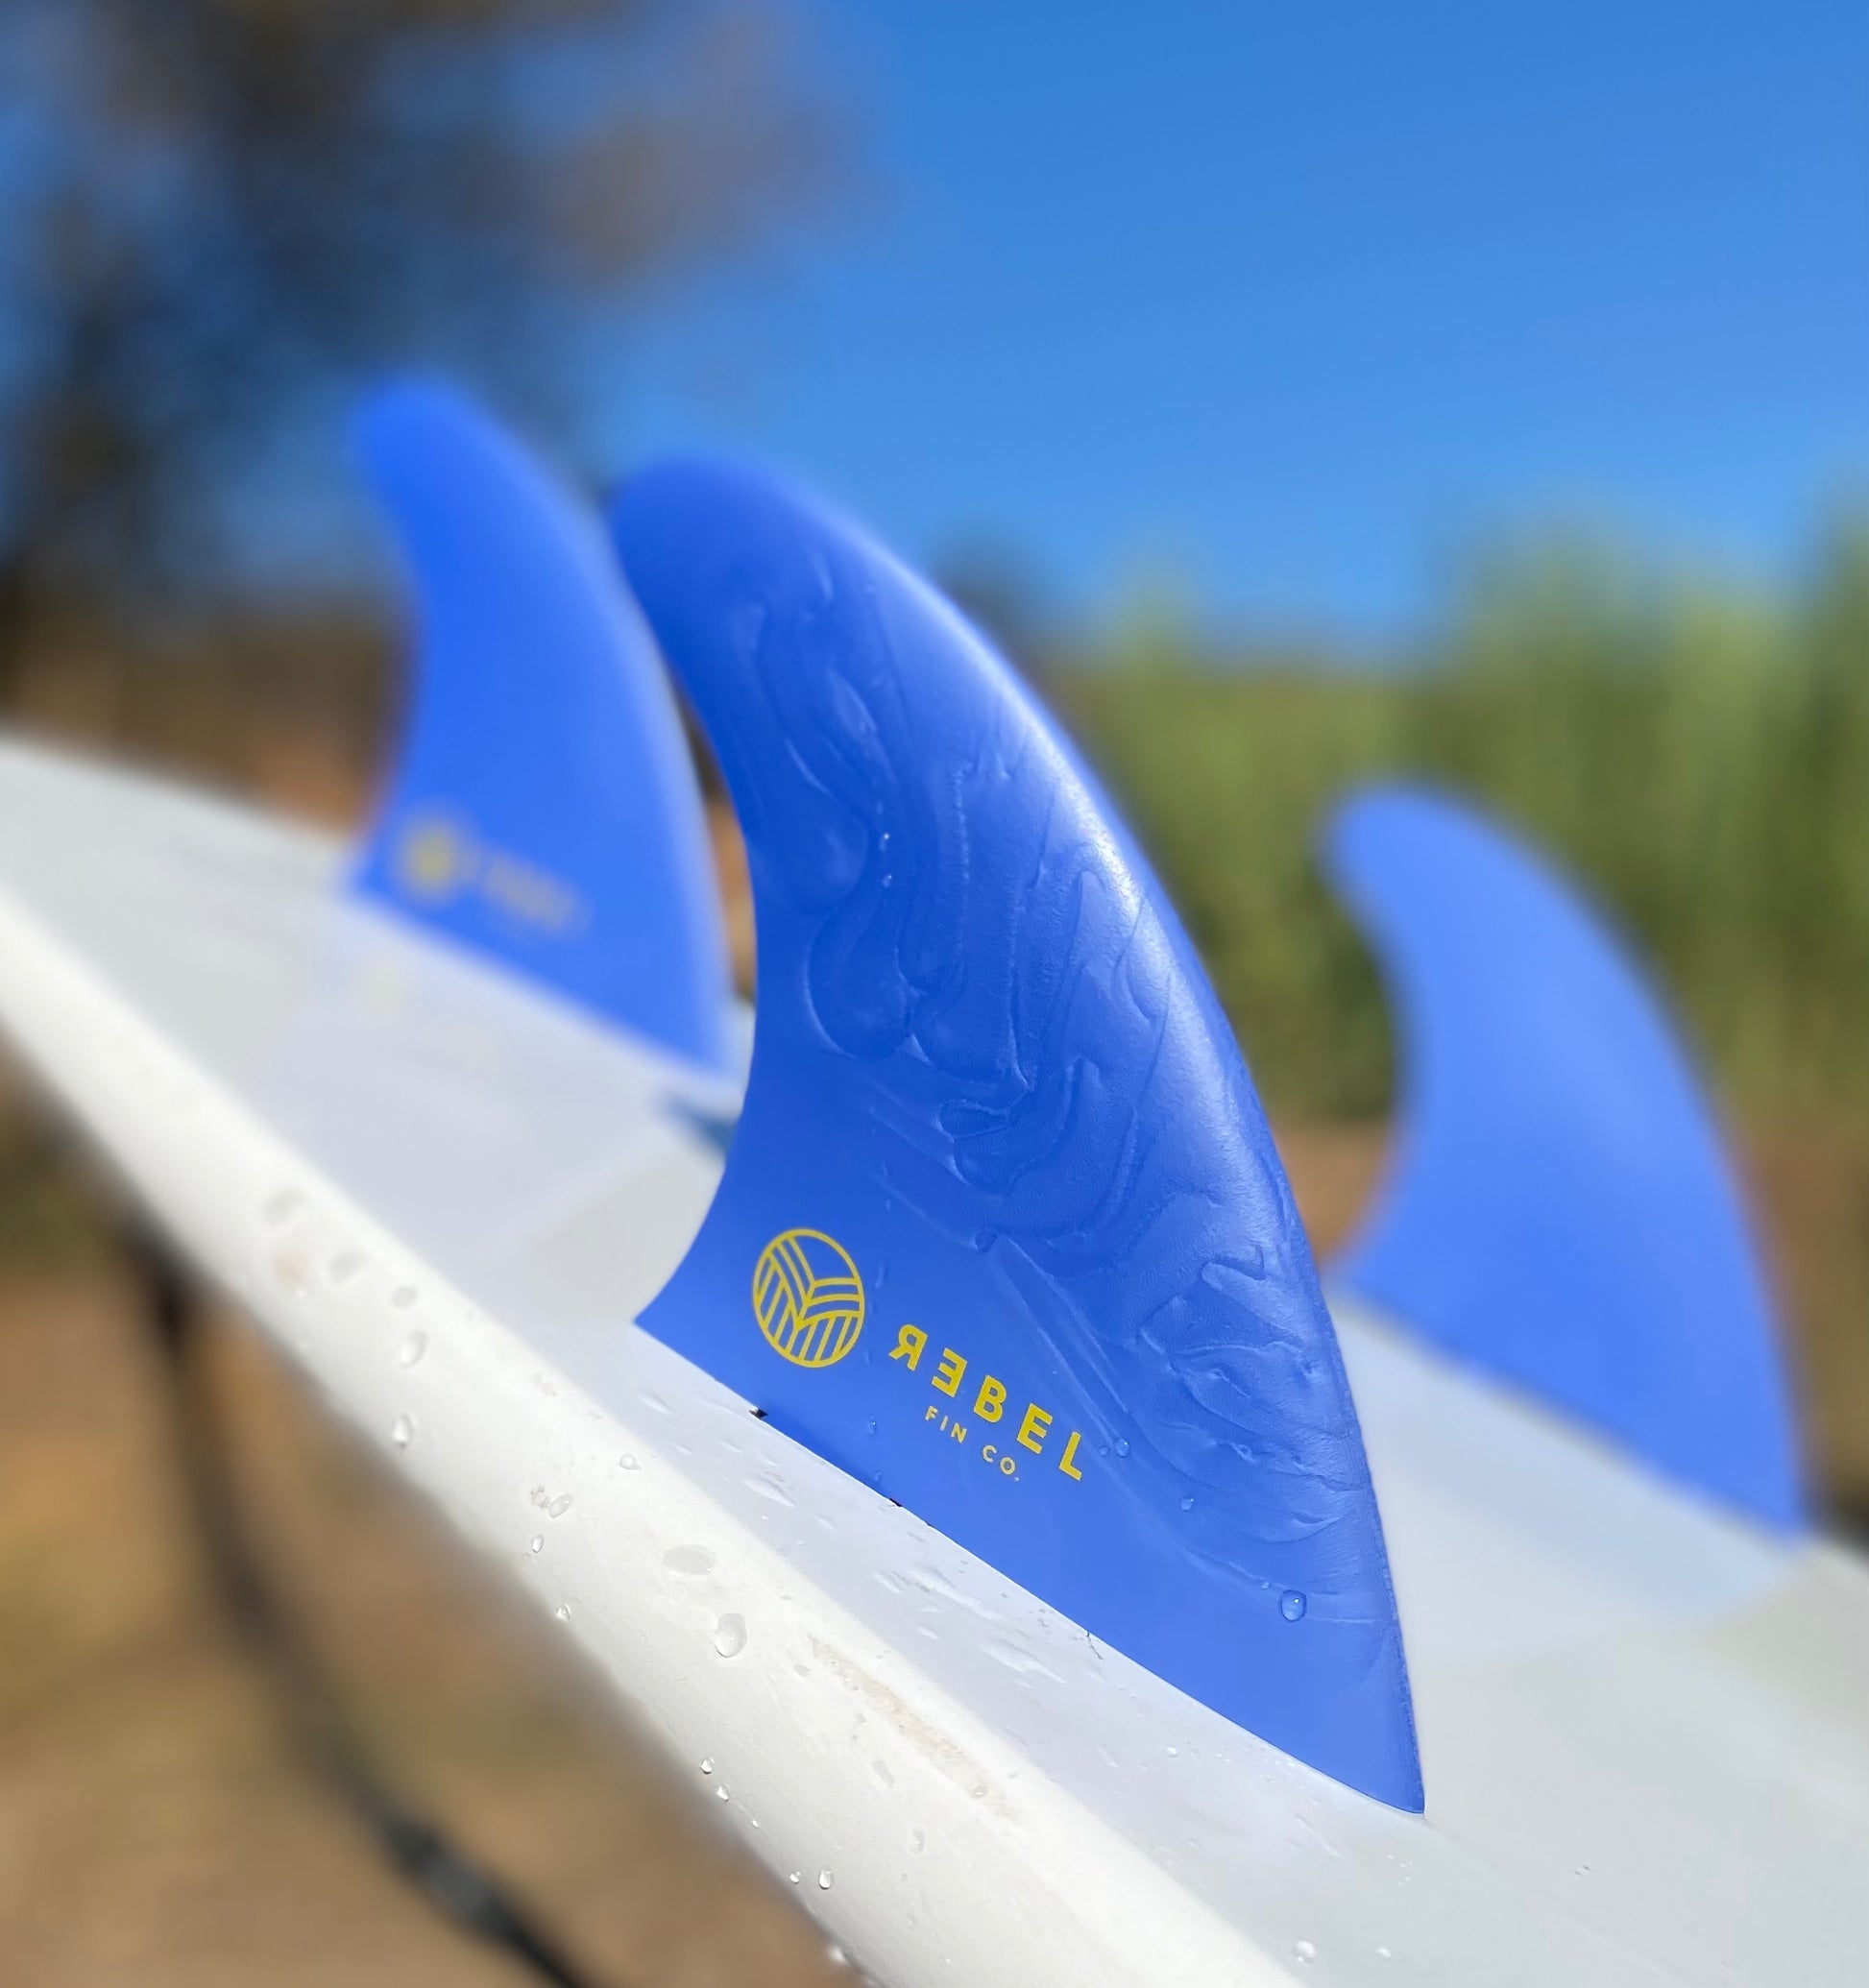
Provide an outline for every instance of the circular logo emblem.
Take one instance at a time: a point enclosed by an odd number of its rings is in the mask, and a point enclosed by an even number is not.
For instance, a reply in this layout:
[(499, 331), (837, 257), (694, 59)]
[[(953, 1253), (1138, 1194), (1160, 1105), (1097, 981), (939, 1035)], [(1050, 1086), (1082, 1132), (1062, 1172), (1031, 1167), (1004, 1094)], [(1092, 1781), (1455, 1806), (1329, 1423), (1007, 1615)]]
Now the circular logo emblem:
[(416, 819), (405, 828), (397, 844), (395, 861), (398, 878), (409, 894), (432, 902), (456, 895), (467, 885), (475, 861), (471, 837), (459, 825), (435, 814)]
[(760, 1254), (752, 1281), (752, 1305), (762, 1335), (784, 1359), (802, 1368), (824, 1368), (840, 1360), (855, 1346), (863, 1324), (865, 1302), (862, 1283), (853, 1260), (837, 1242), (817, 1230), (799, 1228), (776, 1236)]

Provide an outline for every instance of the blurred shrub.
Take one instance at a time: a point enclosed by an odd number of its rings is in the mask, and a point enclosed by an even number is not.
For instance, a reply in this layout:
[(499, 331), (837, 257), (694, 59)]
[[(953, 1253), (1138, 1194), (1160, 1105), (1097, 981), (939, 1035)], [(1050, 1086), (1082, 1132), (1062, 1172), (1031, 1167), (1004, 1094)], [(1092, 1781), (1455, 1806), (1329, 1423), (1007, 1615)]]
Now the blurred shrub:
[(1480, 800), (1557, 856), (1635, 936), (1705, 1050), (1729, 1099), (1746, 1108), (1869, 1106), (1869, 528), (1840, 532), (1796, 599), (1768, 605), (1651, 583), (1602, 554), (1561, 551), (1503, 565), (1478, 577), (1444, 632), (1411, 667), (1373, 672), (1211, 654), (1154, 625), (1050, 678), (1054, 696), (1127, 803), (1209, 964), (1274, 1110), (1357, 1116), (1382, 1109), (1392, 1082), (1387, 1027), (1373, 967), (1318, 875), (1312, 848), (1324, 812), (1348, 786), (1378, 776), (1429, 777)]

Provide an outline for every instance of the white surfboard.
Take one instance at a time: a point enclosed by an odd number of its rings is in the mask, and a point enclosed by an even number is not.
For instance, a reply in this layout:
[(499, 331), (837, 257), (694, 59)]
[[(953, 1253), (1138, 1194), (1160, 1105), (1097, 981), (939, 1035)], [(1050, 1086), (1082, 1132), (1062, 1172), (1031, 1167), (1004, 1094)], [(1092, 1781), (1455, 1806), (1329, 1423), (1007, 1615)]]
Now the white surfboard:
[(869, 1974), (898, 1983), (1855, 1983), (1868, 1976), (1869, 1571), (1853, 1552), (1725, 1511), (1358, 1310), (1336, 1309), (1406, 1643), (1426, 1804), (1420, 1814), (1355, 1791), (1159, 1677), (810, 1446), (635, 1322), (689, 1255), (722, 1176), (716, 1126), (738, 1110), (747, 1029), (715, 1067), (430, 933), (351, 886), (352, 857), (323, 834), (137, 775), (15, 743), (0, 747), (0, 1028), (166, 1227), (372, 1439), (584, 1647), (758, 1855)]

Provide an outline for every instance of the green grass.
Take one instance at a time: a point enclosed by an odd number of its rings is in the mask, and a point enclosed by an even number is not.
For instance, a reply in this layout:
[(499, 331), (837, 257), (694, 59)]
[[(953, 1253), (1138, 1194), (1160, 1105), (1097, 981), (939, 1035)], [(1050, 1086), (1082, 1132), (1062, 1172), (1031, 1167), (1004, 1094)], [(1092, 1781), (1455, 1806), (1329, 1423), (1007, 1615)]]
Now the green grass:
[(1392, 1079), (1386, 1020), (1371, 961), (1327, 894), (1312, 859), (1317, 830), (1334, 799), (1359, 781), (1400, 774), (1430, 777), (1487, 804), (1554, 853), (1632, 934), (1684, 1013), (1729, 1102), (1742, 1109), (1869, 1108), (1869, 530), (1839, 535), (1796, 599), (1766, 603), (1651, 582), (1599, 556), (1555, 553), (1487, 575), (1415, 666), (1373, 674), (1207, 654), (1169, 633), (1133, 634), (1050, 674), (1048, 689), (1125, 802), (1206, 958), (1274, 1110), (1359, 1116), (1384, 1107)]

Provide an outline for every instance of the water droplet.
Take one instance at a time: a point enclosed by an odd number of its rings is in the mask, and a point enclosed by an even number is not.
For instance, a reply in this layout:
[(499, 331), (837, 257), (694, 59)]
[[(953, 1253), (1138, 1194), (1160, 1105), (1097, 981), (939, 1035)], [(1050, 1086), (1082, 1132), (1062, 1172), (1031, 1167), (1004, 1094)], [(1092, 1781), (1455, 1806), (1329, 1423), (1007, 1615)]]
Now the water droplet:
[(427, 1337), (425, 1332), (418, 1330), (408, 1334), (400, 1346), (397, 1357), (400, 1365), (404, 1368), (412, 1368), (421, 1362), (426, 1349)]
[(703, 1776), (711, 1776), (715, 1770), (715, 1763), (711, 1758), (703, 1758), (699, 1763), (699, 1770)]
[(911, 1830), (910, 1840), (911, 1850), (918, 1854), (924, 1852), (926, 1839), (924, 1830), (920, 1829)]
[(1317, 1949), (1314, 1943), (1306, 1939), (1299, 1939), (1295, 1943), (1294, 1953), (1300, 1962), (1308, 1964), (1317, 1958)]
[(414, 1425), (410, 1416), (403, 1414), (397, 1417), (392, 1425), (390, 1433), (392, 1443), (398, 1449), (405, 1449), (411, 1443), (414, 1433)]
[(1386, 1946), (1377, 1946), (1374, 1951), (1376, 1958), (1385, 1962), (1393, 1959), (1392, 1950)]
[(717, 1799), (723, 1802), (731, 1801), (730, 1789), (722, 1783), (716, 1786), (716, 1793)]
[(747, 1488), (759, 1495), (777, 1505), (790, 1507), (793, 1502), (784, 1483), (775, 1476), (768, 1474), (751, 1476), (746, 1480)]
[(529, 1550), (534, 1556), (542, 1553), (545, 1543), (544, 1535), (534, 1535), (529, 1541)]
[(849, 1963), (847, 1955), (840, 1946), (833, 1943), (826, 1948), (827, 1959), (832, 1966), (839, 1968), (847, 1967)]
[(1280, 1602), (1280, 1613), (1287, 1621), (1296, 1622), (1303, 1618), (1309, 1602), (1304, 1592), (1294, 1589), (1285, 1591)]
[(721, 1614), (717, 1621), (713, 1637), (713, 1643), (717, 1655), (725, 1659), (736, 1657), (745, 1649), (748, 1638), (746, 1624), (743, 1616), (736, 1612)]
[(716, 1557), (707, 1549), (697, 1545), (683, 1545), (668, 1549), (664, 1556), (664, 1565), (675, 1573), (693, 1576), (705, 1576), (713, 1570)]
[(795, 1870), (789, 1873), (789, 1881), (795, 1885), (800, 1882), (802, 1874)]
[(1114, 1446), (1118, 1457), (1127, 1457), (1130, 1452), (1130, 1445), (1128, 1440), (1123, 1438), (1117, 1438)]
[(1180, 1501), (1180, 1509), (1184, 1512), (1190, 1512), (1194, 1509), (1195, 1499), (1190, 1495), (1183, 1497)]
[(294, 1251), (285, 1251), (275, 1257), (270, 1266), (274, 1280), (279, 1287), (296, 1299), (306, 1299), (311, 1294), (311, 1278), (309, 1267), (303, 1256)]
[(1169, 1745), (1166, 1749), (1166, 1753), (1169, 1758), (1179, 1758), (1180, 1749), (1175, 1745)]
[(393, 1307), (400, 1310), (407, 1310), (414, 1307), (418, 1301), (419, 1293), (415, 1286), (405, 1284), (396, 1288), (390, 1295), (390, 1302)]
[(569, 1606), (561, 1604), (554, 1612), (555, 1617), (558, 1621), (568, 1623), (571, 1617)]
[(633, 1471), (640, 1467), (637, 1459), (631, 1454), (625, 1453), (619, 1456), (619, 1465), (622, 1469)]
[(552, 1500), (546, 1508), (548, 1516), (554, 1519), (561, 1518), (570, 1508), (573, 1501), (571, 1493), (565, 1493)]
[(821, 1869), (817, 1875), (816, 1882), (819, 1889), (826, 1891), (832, 1888), (834, 1881), (833, 1873), (828, 1869)]

